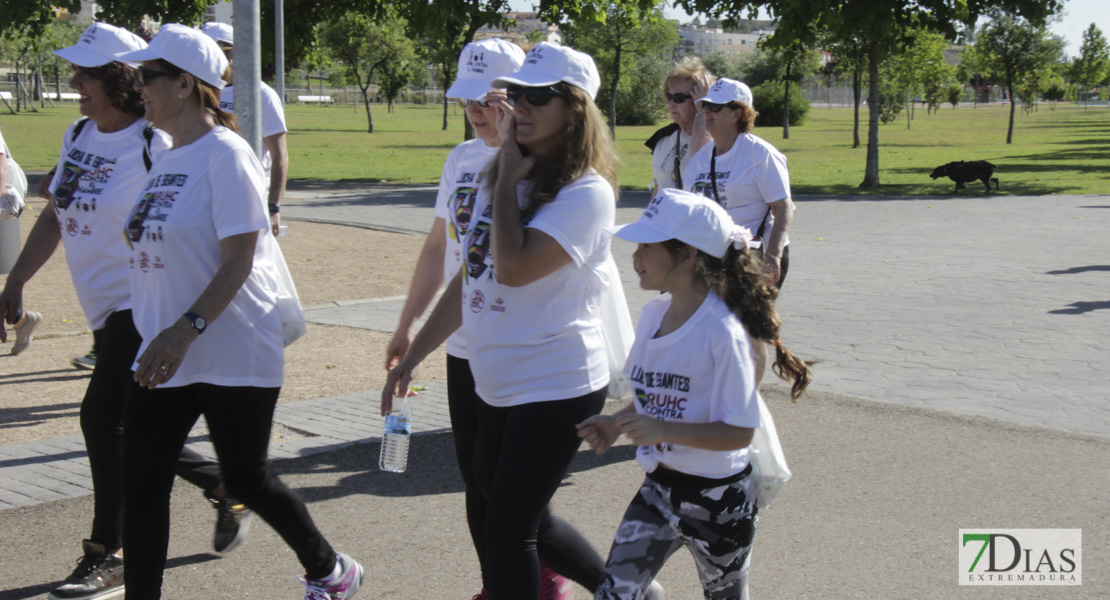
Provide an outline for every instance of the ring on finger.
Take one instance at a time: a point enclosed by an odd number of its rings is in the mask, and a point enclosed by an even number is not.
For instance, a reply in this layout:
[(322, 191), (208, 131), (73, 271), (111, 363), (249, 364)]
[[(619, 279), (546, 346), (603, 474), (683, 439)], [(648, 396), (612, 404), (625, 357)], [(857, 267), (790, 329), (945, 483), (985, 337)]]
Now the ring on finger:
[(164, 364), (159, 367), (159, 370), (163, 372), (167, 372), (169, 370), (169, 366)]

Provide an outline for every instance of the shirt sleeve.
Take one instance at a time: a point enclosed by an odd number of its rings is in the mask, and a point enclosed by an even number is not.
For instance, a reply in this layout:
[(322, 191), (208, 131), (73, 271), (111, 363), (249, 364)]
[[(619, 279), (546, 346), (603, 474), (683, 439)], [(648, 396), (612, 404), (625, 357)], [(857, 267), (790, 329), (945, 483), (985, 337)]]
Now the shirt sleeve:
[(219, 240), (239, 234), (268, 229), (269, 222), (264, 199), (263, 171), (260, 163), (244, 142), (228, 147), (225, 152), (213, 153), (209, 182), (212, 187), (212, 221)]
[(608, 249), (609, 235), (603, 229), (613, 225), (615, 217), (615, 199), (613, 191), (608, 182), (598, 175), (587, 175), (560, 190), (554, 200), (542, 206), (527, 227), (539, 230), (555, 239), (571, 258), (576, 266), (581, 266), (603, 248)]
[(450, 198), (454, 190), (455, 173), (459, 159), (462, 154), (462, 143), (453, 149), (449, 154), (444, 164), (441, 174), (434, 212), (435, 216), (450, 221), (449, 205)]
[(790, 197), (790, 187), (785, 155), (762, 144), (754, 144), (753, 149), (753, 179), (764, 202), (769, 204)]
[(267, 86), (262, 86), (261, 91), (262, 136), (267, 137), (287, 131), (283, 108), (279, 98), (275, 90)]
[(713, 339), (714, 382), (712, 404), (714, 408), (710, 419), (738, 427), (756, 428), (760, 426), (756, 384), (750, 338), (741, 325), (737, 324), (730, 327), (726, 326), (719, 329)]

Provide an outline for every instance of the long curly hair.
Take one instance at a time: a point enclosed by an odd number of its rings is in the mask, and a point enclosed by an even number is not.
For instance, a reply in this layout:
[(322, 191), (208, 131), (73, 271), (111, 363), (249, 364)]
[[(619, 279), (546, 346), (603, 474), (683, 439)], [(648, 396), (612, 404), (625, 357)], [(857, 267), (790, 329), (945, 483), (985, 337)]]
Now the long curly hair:
[(143, 118), (145, 114), (145, 109), (139, 94), (134, 88), (134, 84), (138, 77), (138, 73), (136, 69), (122, 62), (111, 62), (97, 67), (90, 67), (72, 66), (75, 72), (83, 73), (89, 77), (100, 81), (104, 84), (105, 92), (113, 108), (124, 113)]

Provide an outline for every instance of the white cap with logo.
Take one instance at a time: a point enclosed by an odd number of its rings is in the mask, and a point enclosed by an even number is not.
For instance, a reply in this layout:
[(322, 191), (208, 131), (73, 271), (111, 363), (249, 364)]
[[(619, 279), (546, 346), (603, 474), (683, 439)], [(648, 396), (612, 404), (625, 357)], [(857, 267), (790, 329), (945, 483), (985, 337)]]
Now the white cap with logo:
[(161, 59), (221, 90), (226, 84), (221, 78), (230, 63), (223, 52), (211, 38), (197, 30), (180, 24), (165, 24), (161, 28), (145, 49), (127, 53), (120, 58), (137, 61)]
[(202, 26), (201, 31), (207, 35), (216, 42), (231, 46), (234, 45), (234, 32), (233, 28), (230, 24), (219, 22), (207, 22)]
[(104, 23), (93, 23), (87, 27), (77, 42), (72, 46), (57, 50), (52, 53), (75, 65), (88, 68), (103, 66), (109, 63), (119, 61), (137, 67), (137, 63), (121, 60), (120, 55), (124, 53), (144, 49), (148, 45), (140, 37), (124, 29)]
[(711, 86), (709, 92), (705, 96), (698, 100), (699, 103), (724, 104), (731, 102), (740, 102), (754, 108), (752, 91), (745, 83), (731, 79), (725, 78), (720, 78)]
[(753, 240), (750, 230), (735, 223), (725, 209), (718, 204), (701, 195), (672, 188), (665, 188), (654, 197), (636, 223), (605, 228), (609, 232), (622, 239), (638, 243), (654, 243), (676, 239), (717, 258), (723, 258), (731, 244), (738, 249), (759, 247), (761, 243)]
[(525, 59), (524, 51), (514, 43), (497, 38), (490, 38), (466, 44), (459, 58), (457, 78), (447, 90), (446, 96), (450, 98), (459, 98), (473, 100), (483, 100), (490, 89), (492, 80), (498, 77), (511, 74), (519, 70)]
[(541, 41), (529, 51), (520, 70), (510, 75), (499, 77), (492, 82), (493, 88), (504, 88), (510, 85), (518, 85), (528, 87), (539, 87), (553, 85), (560, 82), (566, 82), (587, 92), (591, 99), (595, 98), (600, 86), (600, 79), (594, 60), (589, 55), (567, 47)]

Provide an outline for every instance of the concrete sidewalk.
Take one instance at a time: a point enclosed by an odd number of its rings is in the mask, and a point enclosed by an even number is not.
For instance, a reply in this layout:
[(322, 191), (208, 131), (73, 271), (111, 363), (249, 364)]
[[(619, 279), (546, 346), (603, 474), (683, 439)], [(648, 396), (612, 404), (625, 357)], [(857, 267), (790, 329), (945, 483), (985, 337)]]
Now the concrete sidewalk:
[[(1110, 328), (1103, 233), (1110, 227), (1110, 197), (988, 197), (969, 194), (960, 198), (799, 198), (791, 248), (792, 263), (780, 304), (784, 342), (803, 358), (820, 360), (812, 393), (791, 405), (777, 383), (765, 386), (795, 477), (761, 522), (753, 568), (753, 598), (1110, 598), (1110, 517), (1105, 508), (1110, 489), (1106, 460), (1110, 453), (1110, 380), (1099, 372), (1110, 360)], [(336, 547), (365, 561), (370, 570), (363, 598), (466, 598), (477, 592), (476, 568), (466, 529), (441, 383), (433, 383), (416, 406), (416, 425), (429, 434), (414, 443), (410, 471), (399, 476), (375, 470), (381, 420), (365, 409), (379, 391), (279, 405), (274, 453), (284, 480), (308, 500), (314, 517)], [(79, 437), (0, 449), (0, 509), (0, 532), (0, 600), (38, 597), (70, 570), (91, 513), (87, 472)], [(291, 575), (297, 572), (296, 560), (269, 528), (258, 525), (246, 547), (223, 559), (209, 553), (212, 512), (188, 486), (179, 486), (174, 498), (174, 535), (164, 597), (299, 598)], [(1066, 589), (957, 587), (960, 528), (1083, 528), (1084, 585)], [(431, 224), (435, 189), (293, 182), (283, 211), (295, 236), (297, 219), (421, 234)], [(554, 505), (585, 533), (603, 554), (641, 475), (626, 445), (600, 458), (582, 451)], [(387, 298), (305, 307), (313, 322), (392, 331), (402, 299)], [(692, 562), (680, 551), (660, 576), (671, 599), (700, 598)], [(613, 244), (633, 312), (654, 295), (639, 290), (630, 267), (631, 244)], [(617, 221), (632, 222), (647, 202), (646, 194), (625, 193)]]

